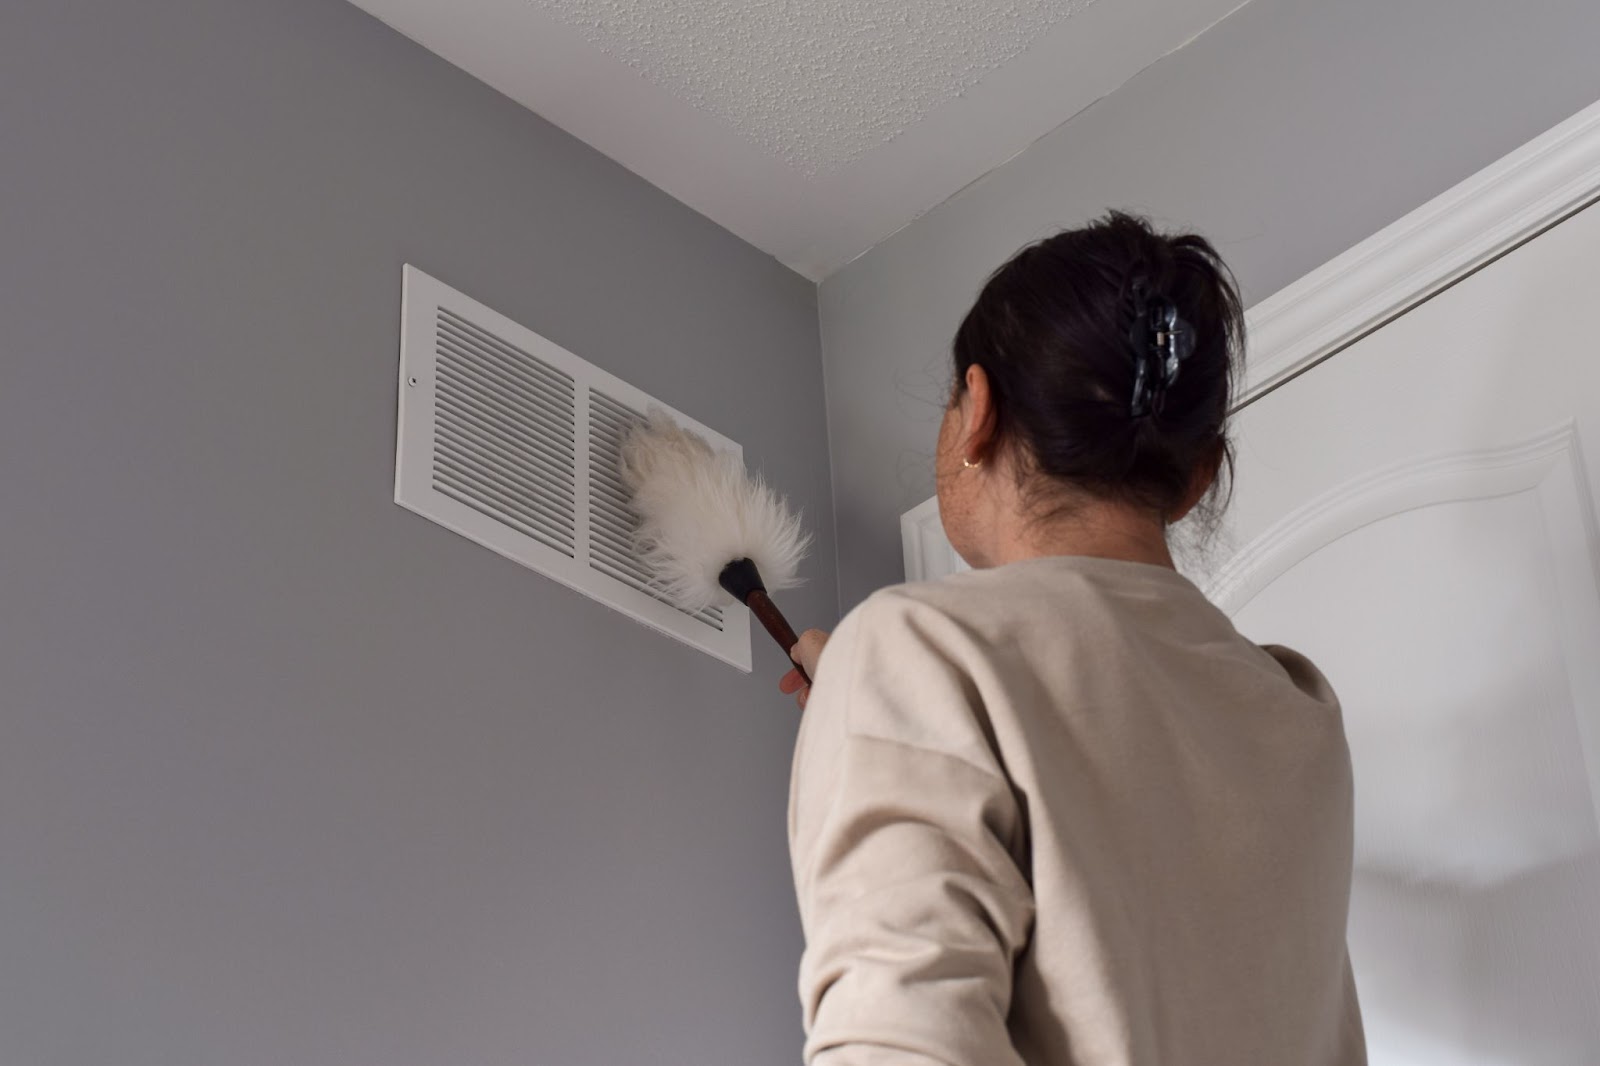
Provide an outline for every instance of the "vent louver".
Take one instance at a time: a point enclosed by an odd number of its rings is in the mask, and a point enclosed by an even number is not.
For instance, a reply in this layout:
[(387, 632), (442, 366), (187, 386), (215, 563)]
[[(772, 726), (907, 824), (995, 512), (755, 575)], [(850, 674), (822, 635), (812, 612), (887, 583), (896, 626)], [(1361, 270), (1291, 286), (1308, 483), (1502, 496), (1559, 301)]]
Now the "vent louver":
[[(617, 471), (620, 445), (629, 425), (660, 402), (408, 265), (403, 273), (400, 405), (395, 498), (399, 504), (670, 635), (748, 671), (750, 664), (748, 613), (715, 607), (693, 613), (679, 609), (660, 595), (632, 547), (637, 520)], [(683, 415), (671, 415), (718, 447), (742, 454), (737, 445)]]
[(433, 472), (434, 488), (571, 557), (575, 554), (575, 426), (573, 378), (441, 307), (437, 316)]

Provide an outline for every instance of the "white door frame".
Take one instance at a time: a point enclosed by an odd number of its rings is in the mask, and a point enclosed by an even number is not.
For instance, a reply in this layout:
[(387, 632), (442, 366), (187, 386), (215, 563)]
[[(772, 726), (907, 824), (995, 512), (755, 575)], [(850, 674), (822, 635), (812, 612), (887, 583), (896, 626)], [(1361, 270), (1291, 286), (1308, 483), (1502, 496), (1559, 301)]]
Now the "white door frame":
[[(1246, 318), (1250, 355), (1234, 409), (1248, 404), (1600, 198), (1600, 105), (1598, 101), (1247, 310)], [(940, 529), (936, 498), (931, 498), (901, 516), (907, 581), (944, 576), (954, 557)]]

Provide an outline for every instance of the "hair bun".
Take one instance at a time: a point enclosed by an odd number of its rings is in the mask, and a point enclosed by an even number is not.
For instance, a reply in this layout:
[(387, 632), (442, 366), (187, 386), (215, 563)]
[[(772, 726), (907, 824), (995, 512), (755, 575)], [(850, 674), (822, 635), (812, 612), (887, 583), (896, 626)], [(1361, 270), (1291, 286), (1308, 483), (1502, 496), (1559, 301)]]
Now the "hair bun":
[(1197, 467), (1229, 453), (1225, 425), (1235, 368), (1243, 342), (1243, 314), (1234, 279), (1213, 246), (1199, 234), (1162, 235), (1138, 216), (1114, 210), (1101, 219), (1025, 246), (991, 275), (957, 331), (953, 350), (958, 392), (968, 366), (981, 365), (990, 379), (1000, 436), (1039, 488), (1064, 487), (1137, 502), (1169, 514), (1187, 496)]

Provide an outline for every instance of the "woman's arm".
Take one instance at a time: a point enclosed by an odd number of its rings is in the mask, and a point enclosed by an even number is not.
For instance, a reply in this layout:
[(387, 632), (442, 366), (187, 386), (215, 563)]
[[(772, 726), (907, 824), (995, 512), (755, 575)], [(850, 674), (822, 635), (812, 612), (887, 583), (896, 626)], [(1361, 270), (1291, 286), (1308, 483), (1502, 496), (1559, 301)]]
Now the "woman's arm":
[(808, 1065), (820, 1066), (1022, 1066), (1007, 1033), (1013, 967), (1032, 930), (1033, 896), (1013, 852), (1025, 835), (1014, 793), (985, 736), (973, 686), (940, 639), (960, 634), (928, 607), (906, 597), (880, 594), (846, 619), (828, 645), (797, 742), (790, 801), (790, 846), (798, 900), (807, 943), (799, 972)]

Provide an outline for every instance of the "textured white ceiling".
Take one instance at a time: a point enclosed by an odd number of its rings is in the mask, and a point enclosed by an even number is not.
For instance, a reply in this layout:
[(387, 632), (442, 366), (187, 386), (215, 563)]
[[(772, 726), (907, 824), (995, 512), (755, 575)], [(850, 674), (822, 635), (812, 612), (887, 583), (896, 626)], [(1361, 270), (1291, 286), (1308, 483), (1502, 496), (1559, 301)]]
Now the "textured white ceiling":
[(1043, 32), (1096, 0), (902, 0), (893, 4), (852, 0), (681, 0), (659, 4), (637, 0), (528, 0), (531, 4), (578, 31), (592, 45), (695, 106), (719, 117), (744, 136), (808, 175), (817, 176), (854, 160), (876, 145), (894, 139), (939, 105), (975, 85), (987, 73), (1020, 54)]
[(363, 9), (564, 129), (809, 278), (819, 280), (1008, 159), (1166, 53), (1179, 48), (1246, 0), (351, 0)]

